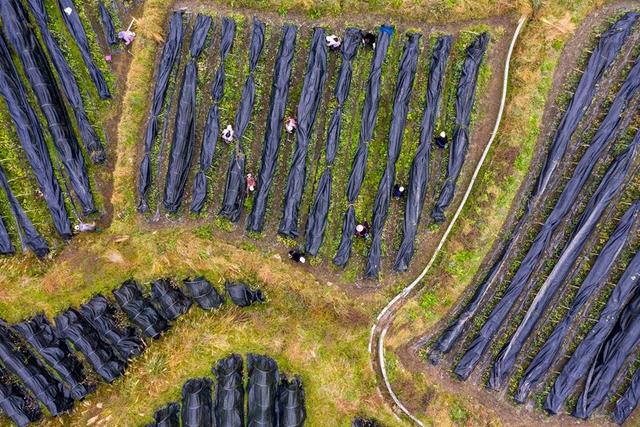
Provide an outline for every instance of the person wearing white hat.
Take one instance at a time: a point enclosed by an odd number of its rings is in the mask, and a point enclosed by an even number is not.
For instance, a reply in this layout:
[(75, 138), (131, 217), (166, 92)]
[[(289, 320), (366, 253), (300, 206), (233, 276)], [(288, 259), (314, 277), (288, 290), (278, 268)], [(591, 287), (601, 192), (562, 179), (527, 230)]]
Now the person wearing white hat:
[(342, 42), (341, 38), (333, 34), (326, 37), (326, 41), (327, 45), (330, 49), (338, 49), (340, 46)]
[(230, 143), (233, 141), (234, 137), (234, 132), (233, 128), (230, 124), (225, 127), (222, 133), (222, 138), (225, 142)]
[(439, 148), (444, 149), (448, 143), (448, 139), (447, 135), (445, 131), (441, 131), (439, 135), (435, 137), (435, 145)]
[(404, 197), (406, 190), (404, 186), (397, 184), (395, 184), (393, 190), (393, 194), (392, 194), (394, 198), (399, 199), (403, 197)]

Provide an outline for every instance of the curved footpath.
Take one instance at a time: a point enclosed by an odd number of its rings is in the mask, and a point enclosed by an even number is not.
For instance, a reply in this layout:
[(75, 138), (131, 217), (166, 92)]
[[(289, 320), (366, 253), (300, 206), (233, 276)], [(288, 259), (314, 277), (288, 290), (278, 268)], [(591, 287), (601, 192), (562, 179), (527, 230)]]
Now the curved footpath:
[(384, 384), (386, 391), (380, 390), (387, 401), (391, 398), (393, 402), (388, 402), (391, 406), (395, 405), (417, 425), (424, 427), (423, 423), (405, 407), (394, 392), (388, 379), (385, 362), (384, 343), (386, 334), (394, 319), (397, 312), (414, 293), (417, 289), (419, 284), (430, 269), (445, 243), (469, 197), (482, 166), (495, 139), (502, 117), (506, 98), (511, 58), (515, 44), (528, 17), (523, 15), (519, 20), (511, 41), (505, 62), (502, 94), (498, 113), (494, 127), (489, 140), (476, 167), (462, 200), (445, 232), (437, 246), (430, 260), (422, 272), (406, 287), (389, 302), (380, 312), (371, 330), (369, 345), (369, 350), (373, 369), (382, 380), (378, 382), (380, 389), (380, 382)]

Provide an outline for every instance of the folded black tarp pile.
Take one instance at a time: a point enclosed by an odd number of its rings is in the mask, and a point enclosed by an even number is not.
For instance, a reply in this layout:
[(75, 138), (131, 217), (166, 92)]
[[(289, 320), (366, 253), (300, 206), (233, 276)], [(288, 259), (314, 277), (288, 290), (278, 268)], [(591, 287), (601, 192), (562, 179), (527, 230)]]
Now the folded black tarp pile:
[(219, 122), (219, 104), (224, 94), (225, 72), (225, 60), (232, 48), (235, 34), (236, 26), (234, 21), (225, 17), (222, 22), (222, 29), (219, 53), (219, 66), (216, 72), (212, 89), (212, 104), (209, 110), (205, 126), (200, 156), (200, 169), (196, 174), (194, 179), (192, 195), (191, 212), (197, 213), (201, 211), (207, 198), (207, 181), (206, 172), (210, 169), (214, 156), (219, 136), (220, 123)]
[(437, 222), (443, 222), (445, 218), (444, 212), (453, 200), (456, 184), (467, 154), (469, 142), (469, 129), (480, 67), (490, 39), (488, 33), (482, 33), (467, 48), (458, 87), (455, 107), (456, 117), (450, 149), (446, 176), (437, 202), (432, 213), (432, 218)]
[(189, 60), (185, 68), (180, 92), (178, 109), (176, 115), (173, 139), (169, 155), (169, 160), (166, 178), (163, 203), (166, 210), (170, 212), (175, 212), (181, 204), (191, 164), (195, 143), (196, 94), (197, 78), (197, 61), (204, 47), (209, 29), (212, 23), (212, 17), (199, 14), (196, 19), (191, 39)]
[(246, 160), (242, 138), (245, 133), (253, 112), (256, 88), (255, 87), (254, 74), (263, 49), (265, 29), (264, 23), (254, 17), (251, 41), (249, 52), (249, 73), (244, 85), (239, 106), (235, 116), (234, 131), (235, 149), (231, 156), (227, 174), (223, 200), (219, 215), (233, 222), (237, 222), (241, 215), (245, 194), (245, 164)]
[(212, 381), (208, 378), (196, 378), (188, 381), (184, 384), (182, 391), (182, 397), (181, 418), (183, 427), (213, 427)]
[[(0, 12), (5, 36), (23, 65), (23, 69), (47, 122), (58, 155), (65, 167), (73, 189), (85, 214), (95, 212), (95, 206), (81, 149), (76, 139), (71, 121), (67, 113), (64, 103), (47, 58), (30, 24), (26, 11), (19, 0), (7, 0), (0, 2)], [(17, 127), (26, 125), (16, 122)]]
[(94, 61), (91, 55), (89, 42), (84, 28), (77, 11), (73, 0), (57, 0), (66, 26), (77, 46), (88, 70), (91, 78), (96, 88), (101, 99), (107, 99), (111, 97), (107, 83), (104, 76)]
[(337, 104), (329, 123), (325, 146), (325, 168), (318, 183), (315, 198), (310, 210), (306, 226), (306, 239), (305, 250), (308, 254), (316, 256), (322, 243), (327, 221), (330, 204), (332, 177), (332, 168), (340, 139), (341, 130), (342, 108), (350, 92), (353, 71), (352, 63), (362, 39), (360, 30), (353, 28), (348, 28), (345, 33), (344, 39), (341, 46), (341, 56), (342, 60), (334, 91), (335, 99)]
[(233, 427), (243, 427), (245, 423), (244, 409), (245, 407), (243, 369), (243, 361), (241, 356), (237, 354), (233, 354), (218, 361), (212, 370), (216, 378), (215, 401), (214, 415), (216, 426)]
[(257, 177), (257, 186), (251, 213), (247, 220), (247, 230), (254, 232), (261, 232), (264, 225), (264, 216), (266, 212), (269, 193), (272, 182), (281, 140), (283, 119), (287, 102), (297, 30), (294, 25), (284, 25), (282, 33), (282, 37), (274, 69), (270, 102), (259, 173)]
[(20, 427), (24, 427), (31, 423), (39, 420), (42, 416), (42, 412), (35, 398), (19, 383), (13, 380), (5, 369), (0, 366), (0, 408), (14, 423)]
[(182, 44), (183, 36), (183, 31), (182, 12), (172, 12), (168, 32), (155, 79), (155, 86), (151, 106), (151, 110), (144, 138), (144, 156), (140, 166), (138, 182), (138, 191), (139, 201), (138, 210), (145, 213), (148, 209), (147, 193), (151, 185), (152, 172), (151, 174), (151, 154), (158, 131), (158, 122), (163, 106), (172, 70), (179, 55)]
[(464, 331), (467, 323), (475, 316), (491, 286), (495, 281), (508, 257), (507, 256), (516, 246), (518, 232), (527, 221), (538, 196), (542, 194), (548, 181), (555, 171), (566, 150), (567, 142), (576, 130), (579, 122), (584, 115), (603, 73), (611, 64), (615, 58), (631, 28), (640, 15), (631, 13), (625, 15), (603, 34), (598, 44), (591, 55), (587, 66), (581, 78), (575, 93), (560, 123), (552, 141), (543, 171), (538, 178), (538, 184), (529, 200), (524, 213), (515, 228), (508, 242), (469, 302), (465, 306), (453, 324), (449, 326), (439, 338), (430, 353), (430, 358), (433, 363), (437, 363), (441, 354), (449, 352)]
[(180, 410), (180, 405), (176, 402), (172, 402), (157, 410), (154, 415), (154, 422), (146, 425), (149, 427), (180, 427), (180, 420), (179, 416)]
[(371, 243), (364, 276), (368, 278), (376, 278), (380, 270), (380, 263), (382, 247), (382, 235), (388, 212), (392, 190), (395, 182), (396, 164), (402, 148), (403, 139), (416, 70), (421, 34), (408, 34), (400, 62), (394, 97), (393, 112), (388, 139), (388, 149), (385, 170), (380, 181), (374, 204), (374, 210), (371, 229)]
[(224, 304), (224, 297), (218, 292), (216, 288), (212, 286), (208, 280), (203, 277), (198, 277), (194, 279), (187, 278), (183, 282), (185, 286), (187, 295), (203, 309), (209, 310), (217, 308)]
[(407, 203), (405, 208), (403, 228), (403, 238), (395, 260), (394, 267), (395, 271), (406, 271), (414, 253), (414, 243), (423, 208), (429, 174), (430, 152), (432, 136), (436, 121), (443, 88), (447, 63), (452, 43), (452, 36), (440, 36), (434, 46), (431, 58), (425, 106), (421, 123), (419, 144), (411, 166), (407, 194)]
[[(44, 43), (60, 81), (65, 96), (73, 110), (81, 139), (88, 153), (91, 160), (96, 163), (101, 163), (106, 159), (103, 145), (88, 118), (85, 109), (83, 101), (78, 84), (70, 66), (67, 62), (58, 43), (53, 37), (48, 27), (50, 21), (44, 4), (44, 0), (27, 0), (39, 29)], [(102, 3), (99, 4), (103, 7)]]
[(170, 279), (157, 279), (152, 284), (152, 300), (159, 309), (162, 316), (166, 319), (171, 321), (176, 319), (187, 312), (191, 305), (191, 301), (182, 292), (180, 288), (171, 283)]
[(350, 257), (352, 244), (352, 240), (356, 225), (355, 211), (354, 204), (359, 194), (364, 178), (368, 155), (368, 144), (373, 138), (379, 104), (382, 68), (393, 32), (393, 27), (382, 25), (377, 36), (375, 50), (370, 69), (362, 114), (358, 147), (352, 163), (352, 167), (348, 183), (346, 195), (349, 206), (344, 216), (341, 239), (337, 252), (333, 260), (334, 264), (341, 266), (345, 266)]
[(12, 255), (15, 253), (15, 249), (11, 243), (11, 239), (4, 223), (4, 219), (0, 218), (0, 254), (5, 255)]
[(298, 237), (298, 214), (306, 179), (306, 170), (307, 152), (327, 77), (327, 51), (324, 28), (316, 28), (313, 34), (299, 103), (297, 109), (296, 147), (294, 151), (285, 189), (283, 215), (278, 232), (283, 235), (293, 238)]
[(248, 380), (247, 393), (247, 422), (249, 426), (277, 425), (276, 402), (279, 375), (277, 364), (274, 360), (265, 356), (250, 354), (247, 357)]
[(113, 291), (114, 296), (123, 310), (128, 316), (132, 323), (142, 330), (145, 335), (153, 339), (159, 338), (161, 334), (167, 330), (170, 326), (166, 319), (159, 313), (148, 298), (144, 296), (138, 284), (133, 280), (127, 280), (118, 288)]
[(114, 45), (118, 44), (118, 41), (115, 28), (113, 22), (111, 15), (106, 7), (102, 1), (99, 1), (98, 5), (99, 7), (99, 12), (105, 38), (108, 45)]
[(226, 290), (234, 304), (240, 307), (246, 307), (256, 303), (261, 303), (265, 302), (265, 297), (260, 289), (252, 290), (247, 284), (241, 283), (237, 283), (226, 281), (225, 286)]
[(278, 393), (278, 421), (280, 426), (295, 427), (303, 427), (306, 417), (305, 398), (303, 386), (300, 378), (296, 377), (290, 380), (282, 373)]
[(617, 401), (614, 409), (613, 416), (614, 421), (619, 424), (622, 425), (637, 406), (640, 400), (640, 370), (636, 370), (630, 385), (628, 387)]

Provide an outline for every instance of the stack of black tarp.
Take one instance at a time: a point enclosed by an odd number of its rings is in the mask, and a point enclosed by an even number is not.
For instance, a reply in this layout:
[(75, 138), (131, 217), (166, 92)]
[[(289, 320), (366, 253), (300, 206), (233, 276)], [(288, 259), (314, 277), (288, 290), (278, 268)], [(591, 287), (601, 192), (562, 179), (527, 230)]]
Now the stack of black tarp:
[(250, 286), (244, 283), (239, 283), (227, 281), (225, 285), (226, 290), (234, 304), (240, 307), (246, 307), (256, 303), (262, 303), (265, 301), (265, 297), (260, 289), (253, 290)]
[(184, 314), (188, 311), (191, 305), (191, 301), (183, 294), (181, 290), (168, 279), (159, 279), (152, 282), (152, 300), (158, 308), (162, 316), (166, 319), (172, 321)]
[(212, 388), (212, 381), (208, 378), (197, 378), (187, 381), (184, 385), (182, 391), (182, 397), (181, 418), (183, 427), (210, 427), (214, 426), (213, 419)]
[(382, 68), (394, 29), (386, 25), (382, 25), (377, 36), (375, 50), (370, 69), (362, 114), (358, 147), (352, 163), (352, 167), (348, 183), (346, 195), (349, 206), (344, 216), (341, 239), (338, 249), (333, 261), (337, 266), (345, 266), (350, 257), (353, 235), (355, 231), (356, 223), (354, 204), (360, 192), (366, 169), (368, 154), (368, 144), (373, 138), (379, 105)]
[(112, 292), (122, 309), (128, 316), (132, 323), (142, 330), (145, 335), (153, 339), (159, 338), (161, 334), (169, 328), (169, 324), (165, 318), (157, 311), (148, 298), (144, 296), (140, 288), (136, 282), (132, 280), (127, 280), (117, 289)]
[(277, 410), (276, 399), (277, 395), (279, 374), (277, 364), (274, 360), (266, 356), (252, 354), (248, 354), (247, 359), (248, 378), (247, 395), (247, 425), (253, 427), (268, 425), (272, 426), (277, 425)]
[(210, 282), (205, 277), (199, 277), (192, 279), (188, 278), (183, 281), (185, 286), (187, 295), (203, 309), (211, 310), (220, 307), (224, 302), (224, 298)]
[(156, 410), (154, 417), (154, 422), (147, 425), (147, 427), (180, 427), (180, 405), (176, 402), (172, 402)]
[(237, 354), (233, 354), (218, 361), (212, 371), (216, 377), (214, 416), (216, 426), (233, 427), (242, 427), (245, 425), (244, 408), (245, 406), (243, 372), (243, 361), (241, 356)]
[(306, 419), (305, 394), (300, 378), (296, 377), (291, 380), (287, 379), (286, 375), (281, 375), (278, 391), (278, 425), (292, 427), (302, 427)]
[(18, 382), (13, 379), (5, 369), (0, 366), (0, 407), (5, 414), (19, 427), (23, 427), (42, 418), (42, 410), (33, 396)]

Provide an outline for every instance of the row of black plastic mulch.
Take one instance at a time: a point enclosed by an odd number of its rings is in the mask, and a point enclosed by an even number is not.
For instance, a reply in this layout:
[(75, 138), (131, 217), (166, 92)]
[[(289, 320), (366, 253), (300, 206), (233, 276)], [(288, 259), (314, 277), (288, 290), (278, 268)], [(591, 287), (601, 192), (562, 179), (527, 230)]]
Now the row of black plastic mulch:
[[(82, 352), (82, 358), (101, 379), (110, 384), (123, 374), (130, 360), (143, 352), (146, 347), (145, 338), (158, 339), (170, 326), (171, 322), (187, 312), (194, 301), (203, 309), (215, 309), (224, 304), (225, 297), (203, 277), (185, 280), (183, 289), (168, 279), (158, 279), (151, 284), (151, 297), (146, 296), (140, 286), (133, 280), (128, 280), (113, 292), (117, 305), (102, 295), (97, 295), (77, 309), (70, 308), (56, 316), (54, 326), (43, 313), (13, 325), (0, 321), (0, 407), (17, 425), (25, 425), (40, 418), (43, 414), (36, 401), (40, 401), (54, 417), (73, 408), (73, 400), (81, 400), (96, 389), (96, 384), (89, 379), (87, 368), (72, 349)], [(226, 291), (233, 303), (242, 307), (265, 301), (262, 293), (242, 283), (226, 282)], [(125, 322), (123, 312), (131, 323)]]
[(214, 426), (223, 427), (265, 426), (299, 427), (305, 425), (306, 413), (304, 389), (299, 377), (290, 378), (279, 372), (276, 361), (265, 355), (247, 354), (247, 382), (245, 387), (245, 377), (242, 357), (236, 353), (218, 361), (212, 369), (216, 381), (207, 377), (191, 379), (183, 385), (181, 404), (172, 402), (158, 409), (154, 416), (155, 422), (147, 425), (157, 427), (173, 427), (186, 426), (210, 427)]

